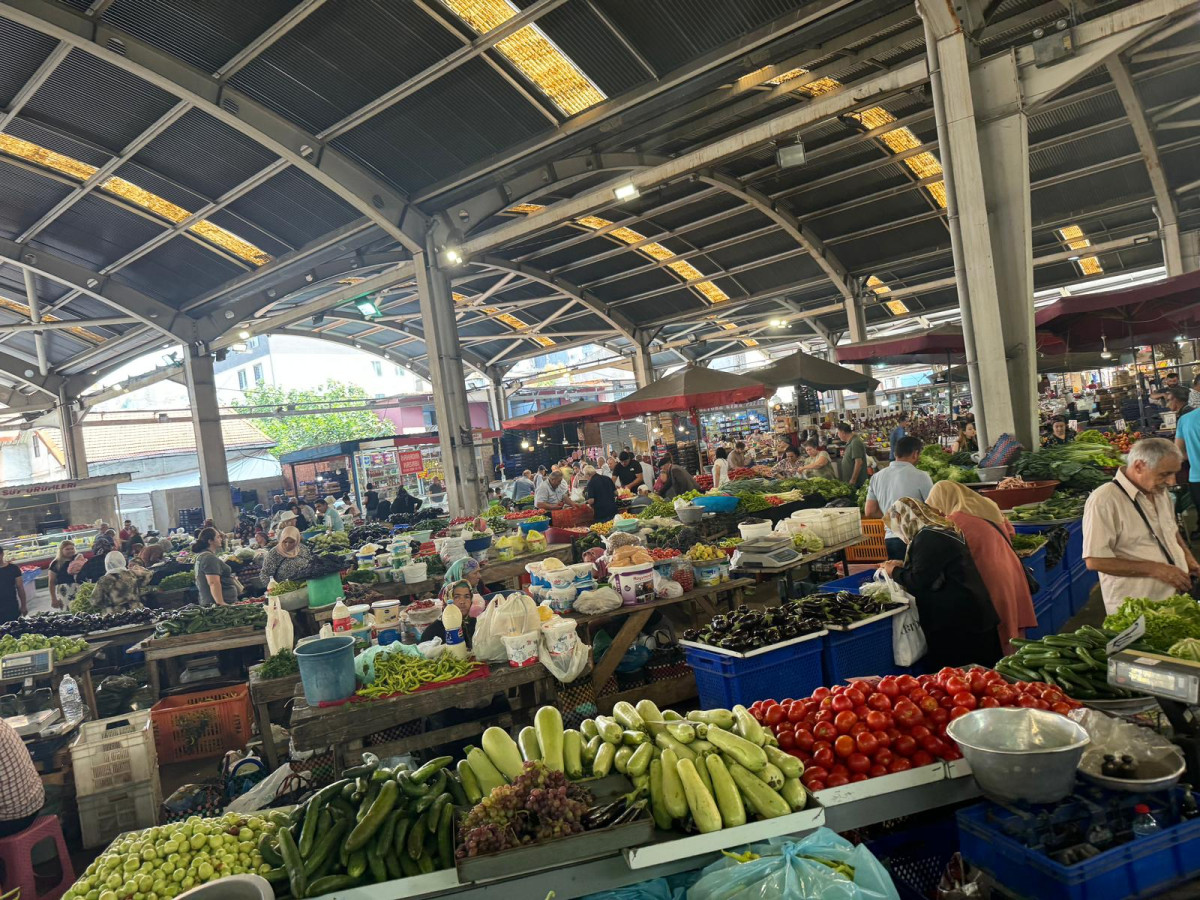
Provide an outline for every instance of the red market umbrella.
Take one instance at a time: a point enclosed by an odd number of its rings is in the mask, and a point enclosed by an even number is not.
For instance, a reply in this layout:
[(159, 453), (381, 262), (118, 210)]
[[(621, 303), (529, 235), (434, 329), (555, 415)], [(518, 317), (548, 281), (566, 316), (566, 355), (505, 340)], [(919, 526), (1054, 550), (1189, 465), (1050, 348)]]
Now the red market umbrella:
[(776, 361), (767, 367), (749, 372), (752, 378), (774, 387), (799, 383), (820, 391), (835, 390), (848, 390), (861, 393), (878, 387), (878, 380), (803, 352), (798, 351)]
[(617, 413), (623, 417), (664, 412), (679, 412), (718, 407), (757, 400), (773, 393), (775, 389), (752, 377), (695, 366), (688, 366), (671, 375), (656, 381), (616, 402)]
[[(964, 340), (960, 324), (947, 324), (926, 331), (881, 338), (836, 347), (839, 361), (843, 363), (863, 363), (889, 365), (907, 365), (911, 364), (944, 365), (963, 364), (966, 360)], [(1061, 339), (1053, 334), (1037, 334), (1037, 346), (1040, 351), (1060, 354), (1064, 349)]]
[(502, 427), (509, 430), (535, 430), (548, 426), (570, 422), (607, 420), (617, 417), (616, 405), (609, 403), (604, 403), (588, 400), (582, 400), (542, 409), (530, 414), (503, 422)]

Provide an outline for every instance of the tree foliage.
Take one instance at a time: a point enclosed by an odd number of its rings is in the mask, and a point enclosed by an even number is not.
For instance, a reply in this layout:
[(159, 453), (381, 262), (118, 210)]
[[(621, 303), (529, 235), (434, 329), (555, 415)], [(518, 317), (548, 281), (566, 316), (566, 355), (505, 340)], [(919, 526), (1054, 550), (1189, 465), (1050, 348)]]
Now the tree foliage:
[(232, 406), (240, 412), (267, 412), (275, 414), (254, 421), (259, 428), (277, 443), (271, 452), (277, 457), (296, 450), (361, 438), (390, 436), (395, 433), (394, 424), (370, 410), (363, 410), (296, 415), (298, 411), (360, 403), (370, 398), (362, 388), (331, 379), (315, 390), (284, 390), (276, 385), (264, 384), (246, 392), (244, 400), (234, 402)]

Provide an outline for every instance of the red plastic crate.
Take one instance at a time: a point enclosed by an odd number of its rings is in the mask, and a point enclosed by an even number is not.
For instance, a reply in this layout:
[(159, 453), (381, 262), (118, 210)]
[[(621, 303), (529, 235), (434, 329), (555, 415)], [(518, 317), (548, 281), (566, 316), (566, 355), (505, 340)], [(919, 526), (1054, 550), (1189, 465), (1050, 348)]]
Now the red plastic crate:
[(162, 699), (150, 708), (159, 764), (221, 756), (230, 749), (242, 749), (252, 736), (252, 709), (248, 686), (244, 684), (220, 690), (175, 696)]
[(594, 520), (594, 513), (591, 507), (582, 506), (580, 507), (569, 507), (564, 509), (551, 511), (551, 524), (556, 527), (565, 528), (591, 524)]

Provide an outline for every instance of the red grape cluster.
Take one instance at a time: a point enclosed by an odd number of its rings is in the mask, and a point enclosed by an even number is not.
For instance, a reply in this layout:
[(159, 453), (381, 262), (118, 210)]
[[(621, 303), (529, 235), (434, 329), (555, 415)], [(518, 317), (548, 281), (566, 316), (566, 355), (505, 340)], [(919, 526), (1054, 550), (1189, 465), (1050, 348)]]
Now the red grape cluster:
[(497, 787), (467, 814), (460, 827), (461, 844), (456, 855), (462, 857), (494, 852), (542, 840), (574, 834), (583, 830), (582, 819), (593, 799), (587, 790), (568, 782), (563, 772), (550, 770), (541, 762), (525, 762), (523, 773), (510, 784)]

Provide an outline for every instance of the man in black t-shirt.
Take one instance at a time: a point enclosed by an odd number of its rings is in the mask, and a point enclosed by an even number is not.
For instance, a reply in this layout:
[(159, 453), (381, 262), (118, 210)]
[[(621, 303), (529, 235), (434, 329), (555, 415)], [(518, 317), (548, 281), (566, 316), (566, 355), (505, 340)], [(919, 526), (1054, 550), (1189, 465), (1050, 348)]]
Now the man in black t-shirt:
[(0, 622), (7, 622), (27, 614), (27, 602), (20, 567), (15, 564), (5, 561), (4, 548), (0, 547)]
[(632, 492), (636, 492), (638, 487), (642, 482), (642, 472), (640, 463), (633, 458), (632, 454), (627, 451), (622, 451), (618, 457), (619, 461), (617, 466), (613, 470), (613, 476), (617, 478), (621, 487), (625, 488)]

